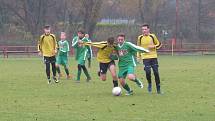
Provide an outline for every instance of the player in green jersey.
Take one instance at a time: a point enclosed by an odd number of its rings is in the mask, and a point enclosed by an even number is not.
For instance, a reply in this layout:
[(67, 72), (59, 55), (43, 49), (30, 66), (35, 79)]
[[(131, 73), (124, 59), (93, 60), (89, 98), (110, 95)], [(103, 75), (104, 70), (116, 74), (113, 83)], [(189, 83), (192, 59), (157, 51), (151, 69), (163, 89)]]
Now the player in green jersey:
[(60, 69), (60, 65), (64, 66), (65, 71), (67, 76), (67, 79), (70, 79), (71, 77), (69, 73), (68, 58), (68, 54), (70, 53), (68, 53), (70, 50), (68, 41), (66, 39), (66, 34), (65, 32), (61, 32), (61, 34), (60, 39), (61, 39), (58, 43), (58, 45), (59, 47), (57, 56), (56, 61), (56, 68), (59, 75), (59, 78), (63, 76), (62, 75)]
[(128, 79), (134, 82), (141, 88), (143, 88), (143, 86), (142, 82), (138, 79), (136, 77), (134, 73), (134, 68), (136, 65), (136, 63), (135, 56), (138, 51), (143, 52), (149, 52), (149, 50), (143, 48), (135, 45), (130, 42), (126, 42), (125, 39), (125, 34), (122, 33), (117, 36), (117, 40), (118, 44), (116, 48), (118, 52), (119, 60), (118, 65), (119, 69), (118, 76), (120, 82), (123, 88), (127, 91), (126, 94), (127, 95), (132, 95), (133, 93), (132, 89), (131, 89), (125, 81), (126, 76), (128, 76)]
[(84, 45), (83, 42), (89, 42), (89, 41), (86, 37), (85, 39), (85, 34), (83, 30), (79, 30), (77, 34), (79, 35), (75, 37), (74, 36), (72, 43), (72, 47), (74, 47), (75, 51), (75, 59), (77, 60), (78, 64), (78, 70), (77, 77), (76, 81), (79, 82), (80, 82), (81, 71), (83, 70), (87, 78), (87, 82), (88, 82), (92, 79), (91, 78), (85, 65), (85, 62), (87, 58), (88, 51), (90, 50), (89, 46)]

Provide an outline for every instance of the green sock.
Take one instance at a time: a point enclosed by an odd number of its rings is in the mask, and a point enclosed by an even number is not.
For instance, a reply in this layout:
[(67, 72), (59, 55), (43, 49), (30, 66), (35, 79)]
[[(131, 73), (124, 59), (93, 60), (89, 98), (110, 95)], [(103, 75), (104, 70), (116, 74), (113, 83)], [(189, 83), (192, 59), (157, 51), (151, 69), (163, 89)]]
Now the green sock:
[(125, 90), (129, 92), (130, 90), (131, 92), (131, 90), (127, 83), (122, 87), (125, 89)]
[(78, 70), (77, 79), (77, 81), (80, 81), (81, 71), (82, 70)]
[(139, 85), (140, 85), (140, 81), (136, 78), (133, 80), (131, 80), (137, 83)]

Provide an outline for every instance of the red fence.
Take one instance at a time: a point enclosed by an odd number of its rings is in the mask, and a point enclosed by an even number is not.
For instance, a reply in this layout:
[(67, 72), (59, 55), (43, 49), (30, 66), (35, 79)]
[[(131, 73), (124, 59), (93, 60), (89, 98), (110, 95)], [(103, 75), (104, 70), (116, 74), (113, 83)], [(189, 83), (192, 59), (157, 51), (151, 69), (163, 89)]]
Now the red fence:
[[(172, 46), (171, 44), (163, 44), (162, 48), (161, 48), (157, 51), (160, 53), (173, 53), (171, 52), (178, 53), (186, 53), (201, 52), (202, 54), (210, 52), (215, 52), (215, 43), (182, 43), (184, 44), (176, 45)], [(27, 55), (29, 57), (38, 53), (37, 48), (36, 46), (0, 46), (0, 52), (3, 56), (4, 58), (8, 58), (9, 55), (19, 55), (17, 54)], [(72, 48), (71, 47), (70, 55), (74, 55), (74, 52)], [(93, 49), (94, 56), (96, 54), (97, 50), (98, 49), (94, 48)]]

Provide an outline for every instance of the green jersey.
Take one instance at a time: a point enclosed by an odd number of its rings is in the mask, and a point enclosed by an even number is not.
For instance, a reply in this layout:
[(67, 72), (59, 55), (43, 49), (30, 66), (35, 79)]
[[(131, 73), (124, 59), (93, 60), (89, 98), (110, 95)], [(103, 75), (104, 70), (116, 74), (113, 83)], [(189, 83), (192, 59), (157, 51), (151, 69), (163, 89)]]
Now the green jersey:
[(119, 60), (118, 64), (120, 68), (121, 67), (132, 66), (136, 66), (136, 61), (135, 56), (138, 51), (143, 52), (149, 52), (148, 50), (143, 48), (144, 47), (140, 47), (135, 45), (130, 42), (124, 42), (122, 45), (118, 44), (116, 48), (118, 52)]
[(83, 65), (85, 60), (86, 60), (89, 49), (90, 50), (89, 46), (86, 46), (78, 43), (79, 39), (80, 40), (84, 42), (88, 42), (90, 41), (86, 38), (85, 37), (81, 39), (77, 36), (75, 38), (74, 36), (72, 43), (72, 47), (76, 48), (75, 49), (75, 58), (78, 62), (79, 64)]
[(70, 51), (69, 46), (69, 44), (67, 40), (62, 41), (64, 40), (60, 40), (58, 43), (59, 48), (58, 55), (61, 56), (68, 56), (68, 52)]

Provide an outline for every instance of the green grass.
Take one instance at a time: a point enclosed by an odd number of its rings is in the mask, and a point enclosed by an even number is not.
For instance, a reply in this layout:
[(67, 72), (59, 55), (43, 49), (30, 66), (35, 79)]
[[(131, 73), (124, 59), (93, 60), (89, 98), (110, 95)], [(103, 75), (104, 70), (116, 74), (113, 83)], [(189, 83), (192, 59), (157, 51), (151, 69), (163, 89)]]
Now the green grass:
[[(48, 85), (45, 74), (44, 66), (40, 58), (18, 58), (0, 59), (0, 120), (3, 121), (214, 121), (215, 119), (215, 75), (214, 68), (215, 70), (214, 56), (160, 56), (159, 58), (162, 89), (164, 91), (164, 95), (157, 95), (154, 88), (152, 94), (148, 94), (146, 88), (140, 89), (133, 83), (128, 81), (129, 84), (136, 93), (132, 96), (124, 96), (125, 91), (123, 89), (123, 93), (121, 96), (117, 97), (112, 96), (111, 92), (112, 88), (112, 81), (108, 72), (108, 80), (105, 82), (100, 81), (96, 74), (98, 69), (98, 65), (95, 60), (90, 71), (93, 78), (92, 82), (87, 83), (82, 73), (82, 78), (81, 83), (74, 83), (74, 80), (70, 80), (62, 79), (60, 83)], [(139, 64), (136, 69), (138, 77), (142, 79), (145, 85), (147, 85), (143, 69), (143, 65)], [(74, 78), (76, 74), (76, 64), (73, 59), (70, 59), (70, 71)]]

